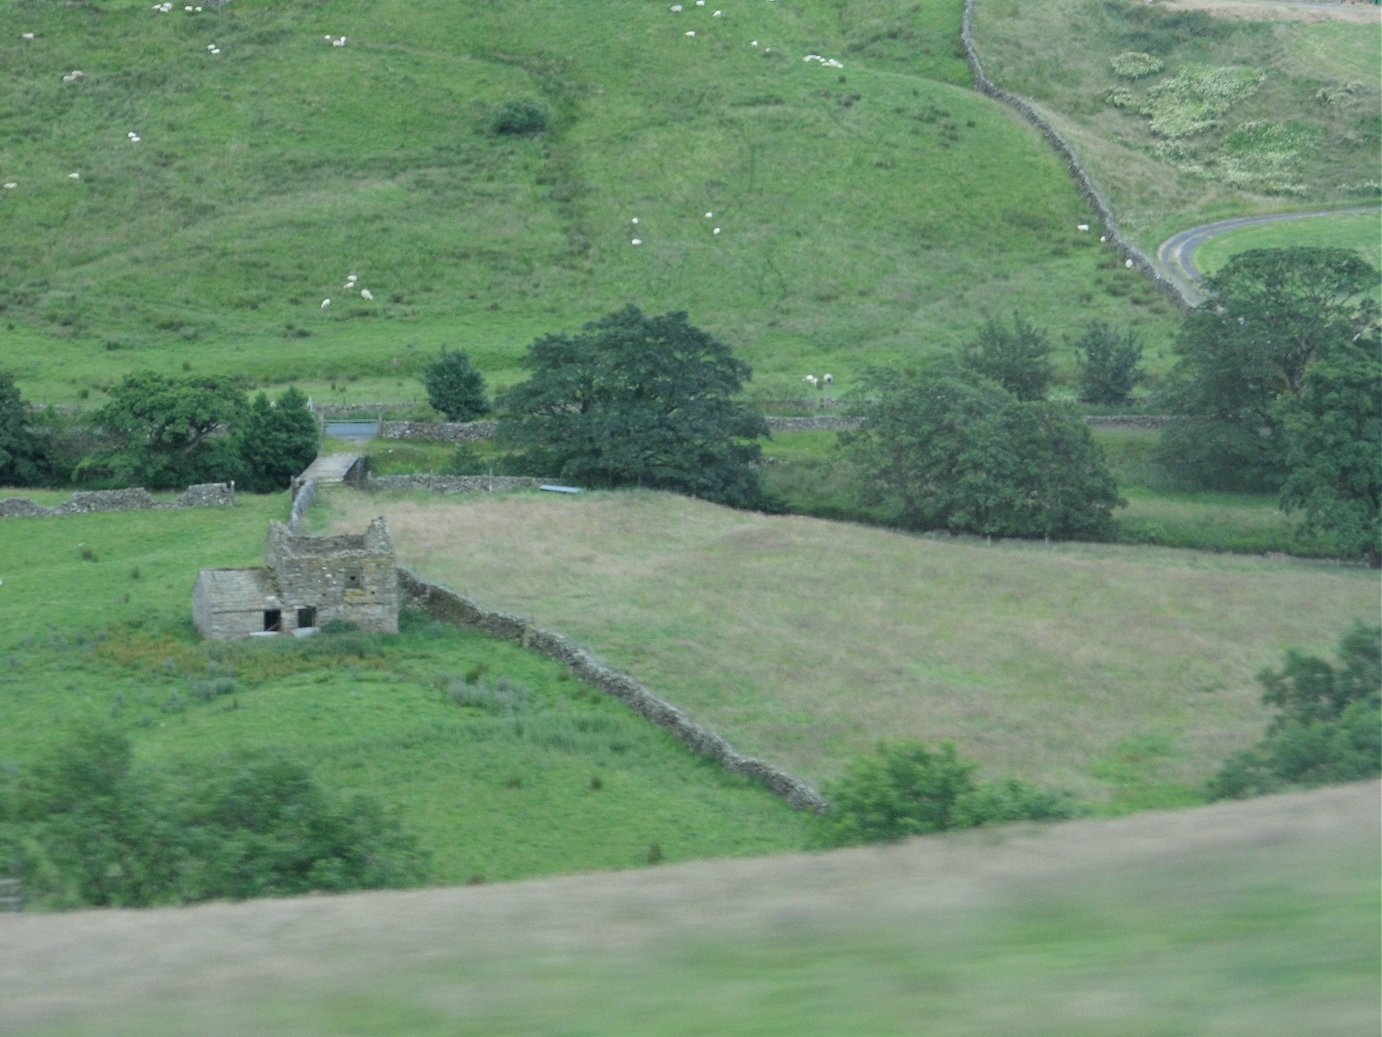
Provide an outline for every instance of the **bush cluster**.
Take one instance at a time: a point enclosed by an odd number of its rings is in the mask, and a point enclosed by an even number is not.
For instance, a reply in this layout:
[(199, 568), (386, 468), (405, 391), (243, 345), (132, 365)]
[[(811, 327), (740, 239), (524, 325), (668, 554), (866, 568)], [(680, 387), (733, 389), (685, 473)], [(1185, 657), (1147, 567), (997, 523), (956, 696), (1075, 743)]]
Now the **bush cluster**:
[(545, 132), (550, 126), (550, 112), (541, 102), (530, 98), (511, 98), (501, 103), (494, 113), (491, 125), (494, 132), (503, 135), (523, 136)]
[(27, 771), (13, 770), (0, 776), (0, 847), (24, 875), (26, 898), (51, 907), (100, 906), (133, 907), (414, 885), (426, 879), (430, 865), (417, 843), (380, 804), (366, 796), (340, 797), (321, 787), (303, 764), (272, 753), (232, 754), (210, 763), (163, 769), (135, 767), (130, 742), (112, 730), (93, 726), (82, 730)]
[(1026, 820), (1069, 820), (1084, 812), (1066, 793), (1045, 791), (1011, 779), (991, 785), (976, 780), (977, 765), (960, 760), (952, 743), (944, 743), (934, 752), (915, 740), (880, 744), (876, 755), (858, 760), (838, 783), (826, 790), (832, 809), (821, 822), (820, 840), (824, 845), (837, 846), (899, 840), (910, 836)]
[(1340, 641), (1337, 666), (1317, 657), (1288, 651), (1281, 671), (1264, 670), (1258, 678), (1264, 687), (1263, 702), (1277, 710), (1263, 740), (1255, 747), (1232, 757), (1209, 784), (1209, 799), (1241, 798), (1273, 792), (1292, 786), (1306, 787), (1371, 778), (1382, 774), (1382, 628), (1356, 624)]

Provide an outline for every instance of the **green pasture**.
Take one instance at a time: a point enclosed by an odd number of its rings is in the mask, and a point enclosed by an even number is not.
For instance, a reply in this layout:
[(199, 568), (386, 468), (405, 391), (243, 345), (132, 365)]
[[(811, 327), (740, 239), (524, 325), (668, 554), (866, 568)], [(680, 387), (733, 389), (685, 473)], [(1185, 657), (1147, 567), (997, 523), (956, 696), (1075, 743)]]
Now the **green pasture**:
[(728, 776), (602, 694), (569, 679), (561, 668), (509, 645), (410, 616), (399, 638), (323, 634), (308, 641), (203, 644), (191, 624), (191, 588), (199, 568), (262, 564), (265, 523), (286, 513), (287, 498), (241, 496), (234, 508), (4, 520), (0, 566), (0, 762), (22, 765), (60, 742), (75, 725), (91, 720), (114, 725), (133, 740), (138, 760), (150, 764), (253, 749), (275, 749), (307, 762), (319, 781), (346, 793), (365, 792), (395, 809), (434, 859), (434, 881), (444, 884), (647, 866), (650, 853), (667, 861), (773, 853), (801, 847), (807, 821), (765, 790)]
[[(958, 46), (959, 0), (906, 10), (884, 0), (740, 5), (713, 19), (711, 7), (543, 2), (243, 0), (190, 15), (128, 0), (14, 6), (3, 12), (0, 58), (12, 84), (0, 98), (0, 177), (17, 185), (0, 193), (6, 248), (0, 256), (0, 342), (27, 398), (41, 402), (101, 401), (102, 389), (134, 369), (234, 375), (255, 386), (299, 385), (320, 402), (414, 402), (421, 364), (443, 346), (466, 349), (495, 389), (519, 378), (518, 358), (536, 336), (574, 328), (632, 301), (648, 312), (684, 310), (755, 366), (752, 394), (768, 400), (798, 394), (804, 373), (832, 370), (841, 389), (863, 364), (912, 362), (969, 335), (984, 317), (1017, 309), (1056, 334), (1076, 333), (1091, 316), (1141, 328), (1156, 354), (1172, 335), (1175, 311), (1152, 287), (1075, 226), (1091, 218), (1056, 157), (1035, 133), (971, 89)], [(492, 115), (511, 99), (536, 100), (550, 111), (549, 130), (533, 136), (497, 136)], [(803, 59), (813, 53), (843, 63), (839, 69)], [(325, 34), (347, 34), (349, 46), (332, 47)]]
[(816, 519), (749, 514), (664, 494), (630, 491), (563, 497), (533, 493), (445, 499), (386, 494), (333, 493), (318, 512), (332, 530), (354, 528), (371, 514), (387, 514), (401, 562), (489, 607), (531, 616), (538, 625), (566, 633), (742, 747), (813, 782), (826, 782), (882, 737), (950, 740), (992, 774), (1068, 789), (1107, 812), (1191, 802), (1228, 753), (1256, 742), (1267, 719), (1255, 675), (1292, 646), (1327, 656), (1343, 629), (1376, 613), (1376, 574), (1330, 564), (1117, 545), (1006, 542), (914, 536)]

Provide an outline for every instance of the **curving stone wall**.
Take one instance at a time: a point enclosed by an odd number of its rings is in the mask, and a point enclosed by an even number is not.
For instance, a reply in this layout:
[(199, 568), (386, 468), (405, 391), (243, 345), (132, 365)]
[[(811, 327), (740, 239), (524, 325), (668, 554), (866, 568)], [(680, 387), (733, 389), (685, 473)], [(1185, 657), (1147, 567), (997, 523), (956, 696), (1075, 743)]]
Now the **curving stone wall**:
[(719, 764), (728, 770), (759, 782), (796, 809), (824, 813), (830, 808), (826, 800), (809, 786), (765, 762), (739, 753), (724, 738), (691, 720), (683, 711), (656, 695), (630, 677), (607, 668), (586, 651), (559, 634), (541, 630), (520, 617), (504, 613), (487, 611), (471, 600), (440, 586), (428, 583), (406, 568), (398, 569), (400, 593), (405, 600), (445, 623), (468, 627), (519, 644), (567, 667), (573, 675), (623, 702), (637, 714), (673, 734), (696, 753)]
[(1111, 243), (1125, 260), (1154, 280), (1157, 286), (1185, 310), (1194, 309), (1196, 301), (1186, 288), (1164, 275), (1152, 259), (1121, 235), (1118, 230), (1111, 206), (1064, 137), (1042, 116), (1028, 100), (998, 87), (984, 72), (972, 34), (974, 0), (966, 0), (962, 23), (962, 41), (967, 60), (979, 91), (1010, 106), (1039, 131), (1064, 160), (1071, 175), (1084, 198), (1095, 211)]

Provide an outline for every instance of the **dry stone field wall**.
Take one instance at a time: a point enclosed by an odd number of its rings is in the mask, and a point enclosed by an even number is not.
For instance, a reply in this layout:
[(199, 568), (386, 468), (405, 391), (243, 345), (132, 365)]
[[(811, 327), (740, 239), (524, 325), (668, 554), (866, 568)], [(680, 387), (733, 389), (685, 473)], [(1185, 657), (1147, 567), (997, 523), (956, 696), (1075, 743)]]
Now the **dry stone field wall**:
[(0, 517), (43, 517), (118, 511), (163, 510), (203, 507), (226, 507), (235, 505), (235, 493), (233, 483), (212, 483), (190, 486), (172, 502), (157, 501), (143, 488), (74, 492), (68, 501), (55, 507), (41, 506), (26, 498), (11, 498), (0, 501)]
[(972, 34), (972, 20), (975, 0), (966, 0), (962, 24), (962, 40), (967, 60), (980, 92), (1003, 102), (1011, 107), (1040, 132), (1065, 161), (1070, 174), (1084, 197), (1095, 211), (1109, 238), (1109, 242), (1130, 265), (1151, 277), (1159, 288), (1185, 310), (1193, 309), (1196, 302), (1185, 288), (1164, 275), (1152, 259), (1123, 237), (1118, 230), (1112, 208), (1063, 136), (1042, 116), (1028, 100), (998, 87), (984, 72)]
[(830, 809), (825, 799), (809, 786), (765, 762), (739, 753), (724, 738), (691, 720), (683, 712), (626, 675), (613, 671), (559, 634), (541, 630), (517, 615), (484, 610), (476, 603), (441, 586), (427, 583), (409, 569), (399, 568), (399, 581), (401, 598), (442, 622), (472, 628), (519, 645), (564, 665), (577, 678), (601, 690), (629, 706), (638, 715), (673, 734), (696, 753), (721, 765), (728, 771), (745, 776), (765, 786), (796, 809), (821, 813)]

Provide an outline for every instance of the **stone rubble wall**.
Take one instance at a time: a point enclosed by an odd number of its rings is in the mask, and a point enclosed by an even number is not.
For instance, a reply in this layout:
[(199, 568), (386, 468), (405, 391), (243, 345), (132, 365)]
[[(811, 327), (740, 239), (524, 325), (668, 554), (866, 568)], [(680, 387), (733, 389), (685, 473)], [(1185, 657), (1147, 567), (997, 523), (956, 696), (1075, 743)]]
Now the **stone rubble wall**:
[(455, 443), (480, 441), (494, 438), (496, 422), (390, 421), (381, 421), (378, 438), (388, 440), (411, 440)]
[(103, 512), (115, 512), (234, 506), (234, 486), (230, 483), (214, 483), (191, 486), (172, 502), (158, 502), (143, 488), (74, 492), (68, 501), (55, 507), (41, 506), (26, 498), (13, 498), (0, 500), (0, 517), (46, 517)]
[(1192, 310), (1198, 302), (1193, 290), (1164, 275), (1156, 263), (1119, 233), (1111, 206), (1066, 140), (1028, 100), (998, 87), (984, 72), (972, 34), (974, 0), (966, 0), (962, 23), (962, 41), (968, 63), (980, 92), (1003, 102), (1015, 110), (1026, 121), (1038, 130), (1063, 159), (1081, 194), (1094, 210), (1109, 239), (1109, 243), (1124, 259), (1153, 280), (1157, 286), (1184, 310)]
[(310, 479), (295, 485), (292, 507), (287, 525), (290, 532), (296, 535), (303, 535), (306, 514), (316, 499), (318, 484), (315, 479)]
[(672, 733), (697, 754), (720, 764), (727, 770), (754, 780), (785, 800), (794, 809), (825, 813), (830, 804), (814, 789), (764, 761), (744, 756), (718, 734), (692, 721), (682, 710), (657, 696), (629, 676), (611, 670), (563, 636), (536, 627), (517, 615), (484, 610), (475, 602), (441, 586), (428, 583), (410, 570), (399, 568), (399, 587), (403, 599), (443, 622), (474, 629), (523, 646), (566, 667), (576, 677), (619, 700), (643, 718)]

